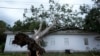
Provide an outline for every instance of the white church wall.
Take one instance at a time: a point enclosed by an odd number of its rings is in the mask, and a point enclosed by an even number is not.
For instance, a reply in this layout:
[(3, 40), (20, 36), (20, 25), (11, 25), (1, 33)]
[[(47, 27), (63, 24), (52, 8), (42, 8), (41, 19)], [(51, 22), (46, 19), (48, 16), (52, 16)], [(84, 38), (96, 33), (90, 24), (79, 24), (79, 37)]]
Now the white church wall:
[(12, 42), (14, 38), (14, 34), (9, 34), (11, 35), (7, 35), (7, 37), (5, 47), (4, 52), (26, 52), (27, 51), (27, 47), (26, 49), (27, 46), (21, 47), (17, 45), (13, 44), (12, 43)]
[[(63, 52), (67, 49), (75, 51), (86, 51), (96, 49), (100, 50), (100, 40), (96, 40), (95, 37), (99, 35), (95, 34), (92, 34), (94, 35), (88, 34), (81, 34), (83, 35), (77, 34), (72, 34), (74, 35), (70, 34), (72, 35), (68, 34), (66, 35), (49, 35), (44, 38), (45, 42), (46, 40), (47, 45), (48, 46), (44, 47), (46, 51), (51, 51), (56, 52), (60, 51), (58, 52)], [(27, 48), (27, 46), (21, 47), (17, 45), (12, 44), (12, 42), (14, 38), (14, 34), (10, 34), (8, 35), (7, 36), (7, 37), (4, 51), (7, 52), (24, 52), (28, 51)], [(88, 43), (89, 44), (85, 44), (85, 40), (83, 39), (87, 39), (86, 43), (87, 41)], [(32, 35), (28, 35), (31, 37), (32, 37)]]
[[(85, 51), (89, 51), (90, 50), (99, 49), (100, 51), (100, 39), (99, 41), (95, 40), (95, 37), (99, 35), (51, 35), (47, 36), (44, 40), (46, 40), (47, 43), (47, 47), (46, 45), (45, 50), (50, 51), (59, 51), (63, 52), (67, 49), (74, 51), (82, 51), (80, 52)], [(86, 38), (88, 43), (86, 44), (85, 45), (85, 40), (84, 39)]]

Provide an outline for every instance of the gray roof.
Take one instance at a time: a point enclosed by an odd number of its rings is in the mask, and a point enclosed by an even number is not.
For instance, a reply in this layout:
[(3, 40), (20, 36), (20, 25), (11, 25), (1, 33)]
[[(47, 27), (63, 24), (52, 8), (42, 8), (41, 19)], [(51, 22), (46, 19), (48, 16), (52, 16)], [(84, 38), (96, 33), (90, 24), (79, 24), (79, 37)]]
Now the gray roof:
[(91, 34), (89, 35), (93, 34), (94, 35), (99, 33), (92, 32), (88, 32), (80, 30), (67, 30), (65, 31), (58, 31), (50, 34), (64, 35), (84, 35), (89, 34), (87, 35)]
[[(64, 31), (59, 31), (51, 33), (49, 34), (52, 35), (85, 35), (87, 34), (90, 35), (88, 34), (93, 35), (97, 35), (98, 33), (91, 32), (80, 30), (68, 30)], [(9, 34), (17, 34), (19, 32), (15, 32), (7, 31), (4, 33)], [(24, 32), (22, 33), (29, 34), (34, 34), (31, 32)]]
[[(16, 32), (8, 31), (3, 32), (6, 34), (16, 34), (20, 32)], [(34, 34), (31, 32), (23, 32), (21, 33), (30, 34)]]

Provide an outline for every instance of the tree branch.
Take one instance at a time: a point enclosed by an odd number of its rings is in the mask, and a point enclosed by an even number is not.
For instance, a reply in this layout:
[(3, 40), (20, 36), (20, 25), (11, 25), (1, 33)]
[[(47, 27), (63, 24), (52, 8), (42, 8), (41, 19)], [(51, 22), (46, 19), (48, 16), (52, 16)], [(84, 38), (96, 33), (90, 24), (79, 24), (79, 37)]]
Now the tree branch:
[(44, 29), (41, 33), (40, 31), (39, 38), (40, 38), (49, 32), (50, 29), (55, 25), (57, 20), (55, 18), (53, 21), (53, 24), (46, 28), (45, 27), (45, 31)]
[(40, 31), (39, 38), (45, 35), (54, 25), (55, 24), (51, 25), (41, 32)]
[(34, 36), (36, 39), (36, 37), (40, 32), (41, 31), (43, 22), (41, 21), (39, 25), (39, 29), (38, 30), (34, 29), (35, 34), (32, 36), (34, 40)]
[[(42, 28), (42, 24), (40, 22), (40, 26), (38, 31), (36, 32), (34, 37), (39, 37), (38, 38), (39, 39), (40, 38), (49, 32), (49, 31), (56, 23), (58, 19), (55, 19), (53, 15), (52, 14), (50, 18), (54, 20), (53, 21), (52, 25), (51, 25), (43, 30), (43, 31), (40, 32), (41, 28)], [(37, 38), (36, 38), (36, 39), (37, 39)]]

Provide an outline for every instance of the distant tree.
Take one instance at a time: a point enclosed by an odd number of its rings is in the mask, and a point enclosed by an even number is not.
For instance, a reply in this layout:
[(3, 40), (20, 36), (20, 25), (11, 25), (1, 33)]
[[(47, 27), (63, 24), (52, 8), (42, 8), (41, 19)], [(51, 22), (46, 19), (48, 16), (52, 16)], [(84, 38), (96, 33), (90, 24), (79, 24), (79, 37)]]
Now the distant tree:
[[(23, 28), (26, 28), (26, 31), (33, 31), (34, 29), (38, 29), (39, 27), (40, 22), (38, 21), (36, 21), (30, 18), (26, 19), (23, 23)], [(46, 27), (46, 23), (44, 21), (42, 25), (43, 26), (42, 29)]]
[[(33, 31), (34, 29), (38, 29), (39, 27), (40, 22), (38, 21), (36, 21), (30, 18), (27, 19), (23, 21), (18, 20), (18, 21), (15, 22), (13, 27), (10, 27), (10, 25), (7, 25), (7, 29), (10, 30), (14, 29), (12, 30), (14, 31), (23, 31), (21, 32)], [(46, 23), (44, 21), (42, 25), (42, 27), (43, 25), (42, 30), (46, 27)]]
[(19, 20), (15, 22), (13, 27), (13, 31), (22, 31), (23, 30), (22, 25), (23, 23)]
[(10, 30), (11, 32), (12, 28), (11, 25), (8, 24), (4, 21), (0, 20), (0, 33), (2, 33), (7, 30)]
[(12, 29), (11, 25), (7, 24), (6, 27), (8, 31), (12, 31)]

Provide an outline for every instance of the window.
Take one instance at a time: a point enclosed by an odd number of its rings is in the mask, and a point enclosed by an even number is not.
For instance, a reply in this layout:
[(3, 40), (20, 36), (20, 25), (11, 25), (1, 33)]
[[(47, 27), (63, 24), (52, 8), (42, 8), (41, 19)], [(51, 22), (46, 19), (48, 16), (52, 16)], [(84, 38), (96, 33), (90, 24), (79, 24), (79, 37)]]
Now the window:
[(99, 41), (100, 40), (100, 36), (98, 36), (96, 37), (94, 38)]
[(9, 45), (12, 45), (13, 38), (10, 38)]
[(69, 42), (68, 38), (64, 38), (64, 43), (65, 45), (69, 45)]
[(53, 38), (51, 38), (51, 42), (50, 40), (51, 45), (55, 45), (55, 39)]
[(88, 38), (84, 38), (84, 44), (87, 45), (88, 45)]
[(15, 47), (19, 46), (15, 44), (12, 44), (12, 42), (14, 39), (15, 38), (10, 38), (9, 45), (11, 45)]

